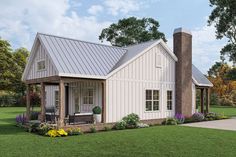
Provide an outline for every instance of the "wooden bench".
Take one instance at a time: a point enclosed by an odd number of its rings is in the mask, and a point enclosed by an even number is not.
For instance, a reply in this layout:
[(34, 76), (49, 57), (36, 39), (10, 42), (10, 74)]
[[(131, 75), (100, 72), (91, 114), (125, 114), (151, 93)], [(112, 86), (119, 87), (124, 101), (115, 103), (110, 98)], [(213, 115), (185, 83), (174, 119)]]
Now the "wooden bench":
[(78, 124), (89, 123), (93, 123), (94, 119), (93, 121), (93, 114), (91, 113), (74, 113), (74, 115), (69, 115), (69, 124)]

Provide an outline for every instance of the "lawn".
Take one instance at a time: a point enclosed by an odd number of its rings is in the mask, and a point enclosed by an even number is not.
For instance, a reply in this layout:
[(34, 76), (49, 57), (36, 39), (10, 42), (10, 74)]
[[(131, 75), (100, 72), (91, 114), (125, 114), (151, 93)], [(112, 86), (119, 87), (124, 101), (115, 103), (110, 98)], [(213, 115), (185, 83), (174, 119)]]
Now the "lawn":
[(24, 108), (0, 108), (0, 156), (8, 157), (9, 156), (34, 156), (41, 157), (81, 156), (105, 156), (110, 157), (114, 156), (127, 157), (135, 156), (140, 157), (146, 156), (147, 157), (153, 156), (170, 157), (197, 157), (201, 156), (208, 157), (235, 157), (236, 151), (236, 132), (230, 131), (215, 130), (211, 129), (194, 128), (179, 126), (159, 126), (142, 129), (134, 129), (119, 131), (102, 132), (93, 134), (87, 134), (79, 136), (66, 137), (62, 138), (54, 138), (44, 137), (28, 133), (14, 126), (14, 116), (22, 112)]
[(224, 115), (232, 117), (232, 116), (236, 117), (236, 107), (232, 107), (228, 106), (229, 107), (223, 106), (210, 106), (210, 111), (216, 113), (224, 114)]

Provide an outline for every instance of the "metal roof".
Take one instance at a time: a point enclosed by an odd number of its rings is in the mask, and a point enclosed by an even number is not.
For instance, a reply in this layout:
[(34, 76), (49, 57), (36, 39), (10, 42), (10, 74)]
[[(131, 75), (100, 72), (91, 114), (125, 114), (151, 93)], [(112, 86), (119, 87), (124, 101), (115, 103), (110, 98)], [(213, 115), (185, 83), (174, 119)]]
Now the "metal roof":
[(200, 86), (211, 87), (214, 85), (206, 78), (208, 77), (204, 76), (204, 74), (193, 65), (192, 66), (192, 78), (195, 85)]
[[(46, 34), (38, 33), (36, 39), (38, 38), (49, 54), (49, 56), (52, 60), (55, 67), (58, 71), (60, 76), (73, 76), (95, 78), (101, 78), (105, 79), (108, 75), (117, 70), (137, 57), (153, 46), (160, 43), (165, 47), (167, 51), (176, 62), (177, 59), (173, 52), (170, 50), (162, 40), (154, 40), (138, 44), (133, 45), (126, 47), (118, 47), (100, 44), (83, 41), (79, 40), (51, 35)], [(213, 86), (211, 82), (192, 64), (192, 78), (195, 84), (199, 86)]]
[(128, 50), (127, 51), (123, 56), (117, 63), (112, 70), (113, 70), (119, 67), (131, 59), (135, 56), (142, 52), (153, 44), (159, 41), (160, 40), (154, 40), (146, 42), (145, 42), (138, 44), (132, 45), (127, 47), (123, 47)]
[(111, 46), (99, 44), (88, 42), (67, 38), (44, 34), (38, 33), (38, 37), (47, 50), (51, 58), (59, 72), (59, 74), (76, 74), (85, 75), (102, 76), (106, 76), (112, 69), (115, 65), (121, 58), (125, 54), (127, 50), (122, 48)]

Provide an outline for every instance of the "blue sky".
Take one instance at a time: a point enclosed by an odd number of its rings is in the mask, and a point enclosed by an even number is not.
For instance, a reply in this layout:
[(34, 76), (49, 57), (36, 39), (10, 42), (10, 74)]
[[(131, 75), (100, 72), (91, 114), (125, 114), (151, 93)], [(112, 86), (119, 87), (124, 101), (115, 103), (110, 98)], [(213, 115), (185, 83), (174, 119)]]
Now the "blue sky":
[(159, 21), (160, 25), (160, 31), (164, 32), (168, 41), (168, 45), (172, 48), (172, 41), (173, 30), (178, 27), (183, 27), (188, 29), (192, 32), (193, 38), (193, 62), (202, 72), (206, 73), (209, 68), (215, 61), (219, 60), (220, 55), (219, 51), (226, 41), (219, 41), (215, 39), (215, 28), (207, 26), (207, 19), (212, 9), (209, 5), (208, 0), (39, 0), (0, 0), (0, 37), (9, 41), (14, 48), (23, 47), (31, 49), (34, 38), (37, 32), (41, 32), (75, 38), (95, 42), (99, 42), (98, 37), (102, 29), (106, 27), (122, 18), (133, 16), (140, 18), (145, 17), (151, 17)]

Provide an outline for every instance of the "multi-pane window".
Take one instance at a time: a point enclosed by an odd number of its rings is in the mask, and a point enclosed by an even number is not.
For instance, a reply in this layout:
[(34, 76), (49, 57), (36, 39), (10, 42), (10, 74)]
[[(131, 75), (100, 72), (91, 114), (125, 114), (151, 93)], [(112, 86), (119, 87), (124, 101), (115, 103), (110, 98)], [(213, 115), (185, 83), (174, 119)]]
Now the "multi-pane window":
[(45, 60), (40, 60), (42, 61), (38, 61), (37, 64), (37, 69), (38, 71), (43, 70), (45, 70), (46, 69)]
[(94, 104), (94, 101), (93, 103), (94, 99), (94, 93), (93, 89), (85, 89), (83, 97), (83, 104)]
[(159, 110), (159, 90), (146, 90), (146, 111), (155, 111)]
[(167, 91), (167, 110), (172, 110), (172, 91)]
[(55, 98), (54, 101), (55, 99), (54, 105), (55, 103), (55, 108), (58, 109), (59, 107), (59, 91), (55, 91)]

